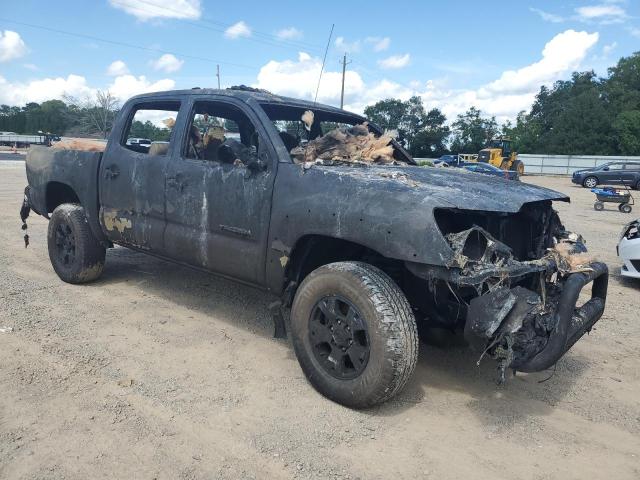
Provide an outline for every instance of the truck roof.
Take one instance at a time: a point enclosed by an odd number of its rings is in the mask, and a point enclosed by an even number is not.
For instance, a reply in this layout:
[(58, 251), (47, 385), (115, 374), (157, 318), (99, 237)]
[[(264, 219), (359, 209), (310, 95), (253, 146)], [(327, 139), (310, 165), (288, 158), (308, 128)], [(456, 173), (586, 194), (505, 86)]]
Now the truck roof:
[(265, 90), (240, 85), (224, 89), (202, 88), (196, 87), (191, 89), (164, 91), (153, 92), (139, 95), (132, 97), (132, 100), (150, 98), (171, 95), (206, 95), (211, 94), (227, 96), (239, 99), (245, 101), (251, 98), (257, 102), (263, 104), (267, 104), (289, 106), (313, 110), (321, 110), (339, 115), (346, 115), (353, 116), (365, 121), (365, 118), (355, 113), (346, 111), (329, 105), (274, 94)]

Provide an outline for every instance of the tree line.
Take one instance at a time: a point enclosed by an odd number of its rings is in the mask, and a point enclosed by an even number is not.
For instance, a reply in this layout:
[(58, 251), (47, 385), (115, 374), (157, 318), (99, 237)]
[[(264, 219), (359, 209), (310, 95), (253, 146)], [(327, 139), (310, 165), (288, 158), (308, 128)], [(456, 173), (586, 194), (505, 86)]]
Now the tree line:
[[(520, 112), (514, 122), (508, 121), (500, 125), (494, 117), (485, 116), (481, 111), (473, 106), (450, 122), (438, 108), (426, 110), (420, 97), (415, 96), (405, 101), (398, 99), (386, 99), (367, 107), (364, 112), (366, 117), (383, 128), (396, 131), (398, 140), (414, 157), (435, 157), (448, 153), (477, 153), (496, 135), (507, 135), (512, 139), (514, 149), (521, 153), (609, 155), (640, 155), (640, 51), (630, 56), (621, 58), (614, 67), (609, 68), (606, 77), (598, 77), (593, 71), (573, 73), (569, 80), (556, 82), (552, 87), (541, 87), (530, 110)], [(109, 92), (98, 92), (94, 98), (81, 100), (69, 97), (39, 103), (31, 102), (22, 107), (0, 106), (0, 131), (13, 131), (19, 133), (35, 133), (39, 131), (60, 135), (106, 137), (119, 109), (119, 104)], [(132, 131), (137, 136), (153, 139), (164, 137), (163, 129), (148, 122), (133, 122)]]
[(484, 116), (481, 111), (472, 106), (449, 124), (440, 109), (426, 110), (419, 96), (413, 97), (406, 101), (387, 99), (365, 108), (365, 116), (384, 128), (398, 131), (398, 141), (416, 157), (435, 157), (448, 153), (478, 153), (494, 136), (507, 135), (512, 139), (514, 149), (521, 153), (538, 153), (576, 155), (640, 155), (640, 51), (630, 56), (621, 58), (616, 66), (609, 68), (606, 77), (598, 77), (593, 71), (573, 73), (569, 80), (556, 82), (552, 87), (541, 87), (529, 112), (520, 112), (515, 121), (499, 125), (495, 118)]

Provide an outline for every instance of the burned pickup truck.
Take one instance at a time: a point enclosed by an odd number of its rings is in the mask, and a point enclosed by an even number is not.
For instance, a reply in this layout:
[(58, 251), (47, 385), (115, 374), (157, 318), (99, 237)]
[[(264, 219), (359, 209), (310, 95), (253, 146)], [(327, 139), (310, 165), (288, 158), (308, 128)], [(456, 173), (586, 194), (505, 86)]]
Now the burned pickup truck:
[[(148, 94), (130, 99), (120, 113), (105, 148), (76, 145), (31, 149), (26, 164), (28, 183), (21, 215), (24, 221), (31, 210), (49, 219), (48, 248), (53, 268), (64, 282), (79, 283), (97, 280), (103, 269), (108, 248), (118, 245), (227, 277), (274, 293), (271, 308), (277, 336), (290, 336), (302, 369), (313, 386), (328, 398), (351, 407), (367, 407), (390, 399), (408, 382), (418, 359), (418, 325), (460, 332), (480, 358), (494, 358), (500, 375), (512, 371), (534, 372), (550, 368), (603, 315), (608, 275), (607, 266), (588, 257), (582, 236), (566, 231), (551, 203), (570, 201), (565, 195), (551, 190), (471, 173), (418, 166), (392, 136), (359, 116), (334, 108), (245, 88), (221, 90), (196, 89)], [(143, 137), (153, 140), (145, 146), (128, 140)], [(143, 127), (155, 124), (153, 138)], [(591, 291), (578, 298), (585, 285), (591, 284)]]

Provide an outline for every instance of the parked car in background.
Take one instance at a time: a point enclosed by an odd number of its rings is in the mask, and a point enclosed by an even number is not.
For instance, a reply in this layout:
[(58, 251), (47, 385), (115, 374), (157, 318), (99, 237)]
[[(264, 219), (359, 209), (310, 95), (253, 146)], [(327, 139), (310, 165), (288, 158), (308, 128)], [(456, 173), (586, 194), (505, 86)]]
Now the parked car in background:
[(519, 181), (519, 175), (517, 171), (510, 171), (503, 170), (494, 166), (490, 164), (477, 162), (466, 162), (461, 165), (461, 169), (462, 168), (469, 171), (486, 175), (501, 177), (506, 179)]
[(151, 139), (141, 138), (128, 138), (126, 144), (130, 150), (136, 151), (140, 153), (148, 153), (152, 143)]
[(613, 185), (626, 185), (640, 190), (640, 162), (609, 162), (591, 169), (584, 169), (573, 171), (572, 180), (573, 183), (581, 185), (586, 188), (593, 188), (600, 184)]
[(617, 248), (617, 252), (623, 263), (621, 270), (621, 275), (627, 277), (640, 279), (640, 218), (624, 226), (624, 228)]
[(443, 155), (434, 161), (434, 166), (440, 166), (444, 167), (455, 166), (459, 166), (459, 159), (457, 154), (446, 154), (448, 155)]

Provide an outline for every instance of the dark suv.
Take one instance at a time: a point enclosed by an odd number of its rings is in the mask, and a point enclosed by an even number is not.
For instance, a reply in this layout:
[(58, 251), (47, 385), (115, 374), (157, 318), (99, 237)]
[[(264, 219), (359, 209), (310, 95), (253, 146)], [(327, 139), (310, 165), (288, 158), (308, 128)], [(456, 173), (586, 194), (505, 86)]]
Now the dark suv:
[(627, 185), (633, 188), (640, 190), (640, 162), (610, 162), (590, 169), (583, 169), (574, 171), (572, 177), (572, 182), (581, 185), (586, 188), (593, 188), (600, 184)]

